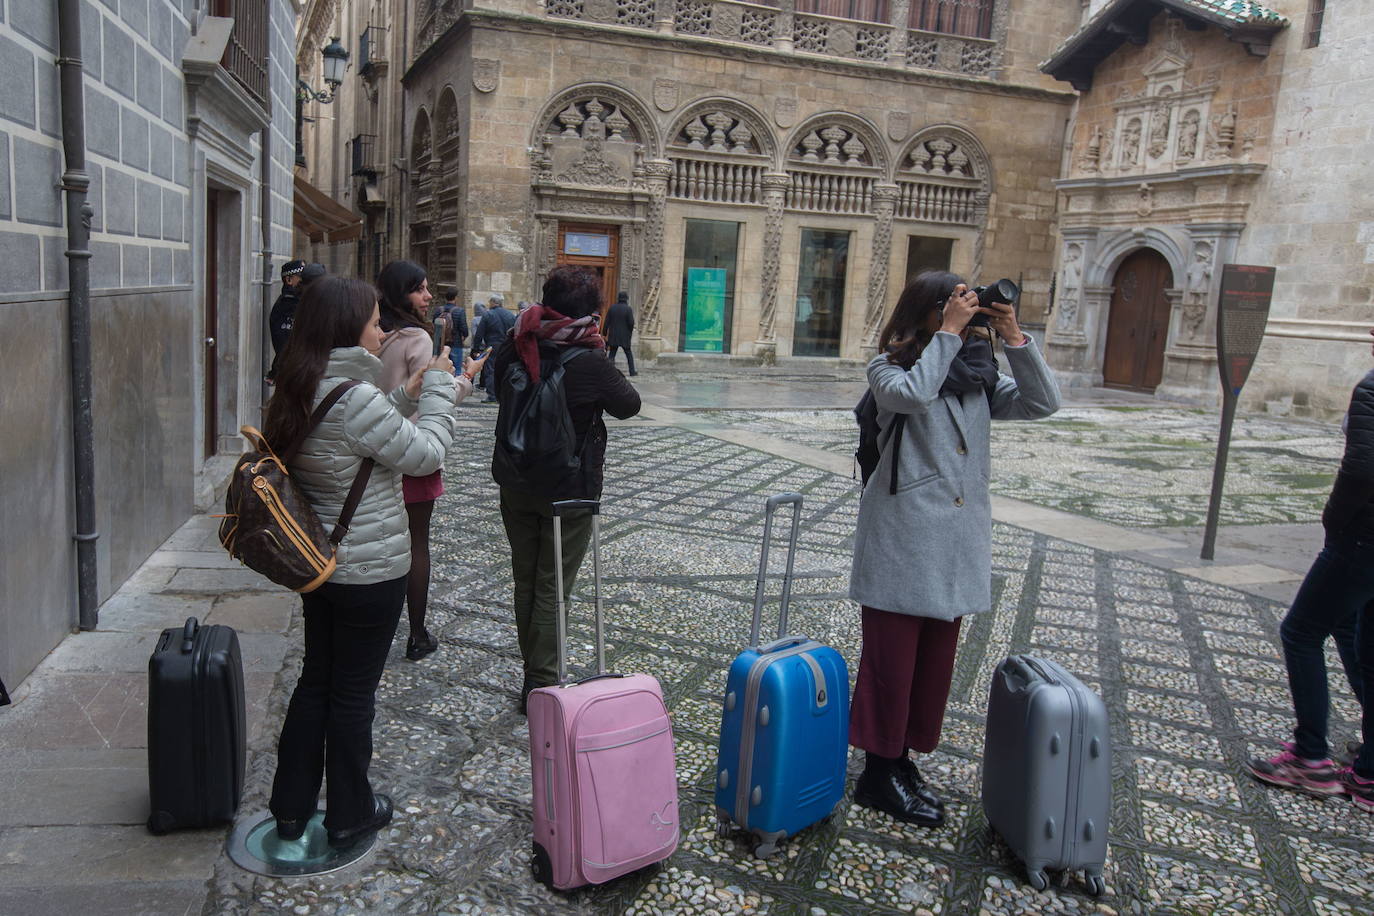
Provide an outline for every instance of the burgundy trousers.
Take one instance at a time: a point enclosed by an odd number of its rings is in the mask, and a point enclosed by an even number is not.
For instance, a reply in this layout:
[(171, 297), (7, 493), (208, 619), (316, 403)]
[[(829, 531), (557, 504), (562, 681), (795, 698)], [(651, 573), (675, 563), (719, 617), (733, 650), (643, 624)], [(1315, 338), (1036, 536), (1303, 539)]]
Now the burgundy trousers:
[(961, 619), (946, 621), (884, 611), (864, 606), (862, 610), (862, 652), (850, 713), (849, 744), (887, 759), (902, 756), (908, 748), (924, 754), (934, 750), (938, 744), (951, 684)]

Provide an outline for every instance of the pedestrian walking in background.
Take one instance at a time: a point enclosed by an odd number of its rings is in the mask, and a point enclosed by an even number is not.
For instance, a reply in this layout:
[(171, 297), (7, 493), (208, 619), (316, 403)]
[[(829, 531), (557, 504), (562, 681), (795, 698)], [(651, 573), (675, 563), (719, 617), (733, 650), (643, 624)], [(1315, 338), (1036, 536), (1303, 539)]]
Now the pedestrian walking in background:
[(1363, 807), (1374, 812), (1374, 753), (1361, 752), (1353, 769), (1339, 770), (1329, 754), (1327, 726), (1329, 705), (1325, 642), (1333, 637), (1352, 691), (1364, 710), (1364, 747), (1369, 749), (1374, 726), (1367, 689), (1374, 683), (1374, 504), (1374, 373), (1372, 369), (1355, 388), (1343, 425), (1347, 447), (1322, 516), (1326, 542), (1308, 572), (1279, 630), (1296, 721), (1292, 739), (1274, 758), (1253, 758), (1247, 766), (1252, 775), (1265, 783), (1321, 796), (1347, 793)]
[[(909, 752), (930, 753), (938, 745), (950, 687), (962, 617), (991, 610), (990, 420), (1044, 418), (1059, 409), (1059, 391), (1053, 375), (1032, 340), (1021, 332), (1009, 304), (982, 308), (961, 278), (949, 272), (922, 272), (905, 288), (879, 339), (879, 354), (867, 364), (868, 383), (879, 413), (881, 457), (861, 496), (849, 595), (862, 606), (862, 651), (850, 716), (850, 744), (866, 751), (866, 765), (856, 784), (855, 801), (905, 822), (934, 827), (944, 821), (943, 802), (925, 782)], [(967, 325), (980, 312), (1003, 341), (1012, 376), (1000, 374), (990, 341)], [(899, 433), (892, 432), (897, 416), (905, 417)], [(890, 486), (895, 461), (898, 483)]]
[[(543, 286), (543, 301), (522, 312), (514, 334), (505, 338), (493, 353), (493, 384), (503, 384), (518, 361), (534, 384), (562, 363), (564, 392), (574, 434), (571, 452), (580, 458), (579, 471), (574, 481), (533, 480), (528, 487), (500, 486), (500, 507), (512, 557), (514, 610), (524, 671), (519, 709), (523, 715), (530, 690), (557, 683), (556, 575), (562, 574), (565, 590), (570, 593), (590, 539), (592, 518), (588, 511), (564, 513), (562, 527), (563, 570), (554, 568), (552, 501), (564, 499), (600, 499), (608, 434), (602, 417), (603, 411), (623, 420), (640, 412), (640, 395), (606, 358), (604, 341), (597, 328), (602, 295), (596, 274), (585, 268), (565, 266), (551, 270)], [(498, 435), (511, 421), (513, 406), (503, 399), (497, 423)], [(574, 349), (587, 351), (574, 355), (567, 351)]]
[(295, 312), (300, 298), (301, 275), (307, 266), (303, 260), (290, 260), (281, 267), (282, 289), (269, 312), (269, 331), (274, 353), (274, 357), (268, 372), (269, 383), (274, 379), (279, 356), (287, 341), (292, 330)]
[(628, 375), (632, 377), (637, 375), (635, 368), (632, 349), (632, 336), (635, 325), (634, 313), (628, 302), (628, 292), (620, 291), (617, 300), (608, 310), (605, 321), (605, 333), (610, 362), (614, 363), (617, 350), (623, 349), (627, 360)]
[[(516, 316), (504, 307), (504, 298), (497, 293), (489, 298), (487, 307), (482, 318), (480, 330), (481, 336), (480, 343), (474, 338), (474, 347), (480, 346), (494, 350), (505, 341), (516, 322)], [(498, 386), (493, 381), (491, 365), (490, 361), (482, 374), (482, 386), (487, 391), (483, 402), (496, 402), (499, 398)]]
[[(382, 366), (379, 382), (384, 391), (390, 391), (431, 362), (433, 326), (428, 317), (431, 298), (425, 270), (413, 261), (397, 260), (387, 264), (378, 276), (382, 325), (388, 333), (378, 353)], [(409, 527), (411, 561), (406, 589), (406, 606), (409, 625), (406, 658), (417, 662), (437, 649), (438, 641), (425, 627), (431, 566), (430, 553), (430, 526), (435, 502), (444, 491), (441, 466), (421, 476), (403, 476), (402, 486)], [(457, 402), (462, 402), (472, 391), (470, 367), (464, 366), (464, 376), (457, 379)]]
[(278, 744), (278, 764), (269, 805), (281, 840), (298, 840), (315, 811), (322, 782), (327, 774), (326, 835), (331, 846), (344, 849), (384, 827), (392, 818), (392, 803), (385, 794), (374, 794), (368, 778), (376, 691), (400, 616), (410, 559), (400, 474), (427, 475), (440, 467), (455, 432), (455, 386), (446, 354), (430, 359), (393, 392), (380, 387), (382, 332), (375, 288), (358, 280), (326, 277), (309, 288), (296, 312), (296, 329), (282, 353), (275, 391), (265, 413), (265, 436), (279, 452), (308, 429), (312, 410), (339, 384), (350, 379), (365, 382), (349, 390), (305, 438), (289, 469), (327, 530), (335, 524), (363, 460), (376, 461), (348, 532), (337, 547), (337, 566), (329, 581), (302, 597), (305, 649), (301, 672), (290, 701)]
[(449, 286), (445, 291), (445, 303), (440, 313), (447, 323), (447, 342), (451, 348), (452, 360), (456, 366), (462, 366), (465, 345), (469, 332), (465, 309), (458, 301), (458, 289)]

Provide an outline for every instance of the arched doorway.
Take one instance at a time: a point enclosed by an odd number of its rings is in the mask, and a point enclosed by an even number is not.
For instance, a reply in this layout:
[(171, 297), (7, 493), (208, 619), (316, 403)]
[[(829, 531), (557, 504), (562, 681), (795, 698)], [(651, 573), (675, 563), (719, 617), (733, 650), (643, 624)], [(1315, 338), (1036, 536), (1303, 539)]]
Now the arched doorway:
[(1128, 256), (1118, 268), (1113, 283), (1114, 290), (1110, 304), (1103, 368), (1103, 385), (1110, 387), (1152, 392), (1162, 381), (1164, 354), (1168, 331), (1171, 305), (1164, 290), (1172, 284), (1172, 272), (1165, 258), (1153, 249), (1141, 249)]

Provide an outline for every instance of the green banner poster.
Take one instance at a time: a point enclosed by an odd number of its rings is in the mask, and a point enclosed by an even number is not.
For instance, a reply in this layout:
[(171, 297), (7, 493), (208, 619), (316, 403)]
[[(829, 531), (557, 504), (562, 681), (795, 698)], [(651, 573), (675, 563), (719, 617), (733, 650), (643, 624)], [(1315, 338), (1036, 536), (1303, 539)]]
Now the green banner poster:
[(723, 352), (723, 345), (727, 270), (718, 268), (688, 268), (685, 330), (683, 346), (684, 351)]

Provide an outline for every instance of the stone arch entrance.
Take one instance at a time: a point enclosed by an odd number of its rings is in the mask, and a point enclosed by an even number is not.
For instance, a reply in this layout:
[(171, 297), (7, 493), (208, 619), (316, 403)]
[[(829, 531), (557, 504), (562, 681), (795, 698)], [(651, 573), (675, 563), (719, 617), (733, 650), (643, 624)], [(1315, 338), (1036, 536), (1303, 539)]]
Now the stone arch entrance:
[(1164, 256), (1151, 248), (1141, 248), (1126, 257), (1117, 269), (1113, 280), (1103, 361), (1103, 384), (1107, 387), (1153, 392), (1163, 380), (1165, 347), (1168, 340), (1172, 304), (1165, 290), (1172, 286), (1173, 272)]

